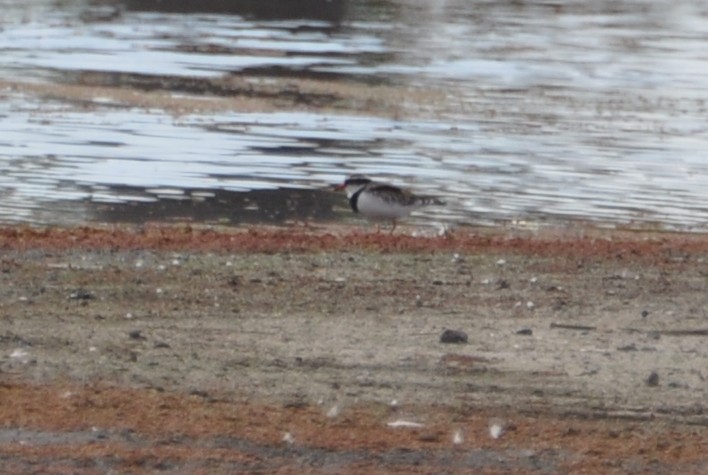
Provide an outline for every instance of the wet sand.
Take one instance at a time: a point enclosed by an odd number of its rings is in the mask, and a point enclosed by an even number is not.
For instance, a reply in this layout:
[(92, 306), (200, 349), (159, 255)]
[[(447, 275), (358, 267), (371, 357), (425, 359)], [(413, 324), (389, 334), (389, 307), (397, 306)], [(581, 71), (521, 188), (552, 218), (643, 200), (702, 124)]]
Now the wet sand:
[(87, 112), (112, 106), (119, 108), (159, 109), (175, 116), (198, 113), (203, 114), (229, 111), (248, 112), (269, 112), (283, 110), (342, 112), (352, 115), (360, 114), (368, 116), (396, 117), (403, 114), (407, 117), (424, 116), (430, 112), (422, 105), (444, 103), (446, 92), (429, 87), (373, 85), (355, 83), (323, 81), (312, 79), (257, 77), (204, 78), (147, 77), (140, 75), (81, 72), (67, 77), (64, 82), (52, 83), (35, 83), (0, 79), (0, 92), (6, 91), (34, 96), (46, 101), (59, 100), (68, 107), (73, 106), (80, 111)]
[[(704, 451), (708, 438), (706, 411), (708, 366), (705, 267), (708, 243), (703, 235), (582, 229), (547, 229), (536, 232), (513, 229), (471, 229), (438, 236), (405, 227), (392, 236), (335, 226), (228, 228), (148, 225), (54, 229), (10, 228), (0, 229), (2, 298), (0, 446), (5, 474), (38, 471), (57, 473), (156, 472), (191, 473), (701, 473), (708, 469)], [(440, 343), (446, 328), (467, 333), (467, 343)]]

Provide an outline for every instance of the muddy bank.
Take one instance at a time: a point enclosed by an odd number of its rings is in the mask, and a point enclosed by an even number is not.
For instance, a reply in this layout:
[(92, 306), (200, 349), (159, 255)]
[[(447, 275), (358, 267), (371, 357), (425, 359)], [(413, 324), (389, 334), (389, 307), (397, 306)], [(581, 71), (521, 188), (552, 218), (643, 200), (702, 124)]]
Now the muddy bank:
[(27, 94), (49, 101), (54, 100), (76, 105), (77, 109), (85, 112), (112, 106), (120, 108), (160, 109), (177, 116), (186, 114), (226, 112), (269, 112), (283, 110), (300, 110), (314, 112), (344, 112), (348, 114), (387, 117), (423, 115), (420, 104), (442, 102), (446, 96), (443, 91), (430, 88), (359, 84), (355, 82), (336, 82), (312, 79), (256, 77), (204, 78), (149, 77), (127, 74), (109, 74), (94, 72), (80, 72), (73, 74), (67, 74), (65, 79), (57, 83), (34, 83), (8, 80), (0, 80), (0, 90)]
[[(106, 444), (125, 445), (126, 429), (138, 442), (110, 466), (131, 466), (132, 457), (173, 468), (205, 468), (209, 458), (223, 471), (236, 469), (232, 457), (249, 455), (240, 468), (299, 471), (305, 467), (357, 471), (375, 450), (382, 468), (406, 473), (419, 464), (421, 474), (445, 466), (505, 473), (511, 467), (523, 473), (560, 472), (589, 465), (625, 474), (630, 466), (644, 473), (656, 459), (658, 472), (701, 467), (698, 446), (705, 443), (707, 373), (705, 260), (708, 243), (697, 235), (547, 230), (539, 234), (484, 231), (432, 237), (359, 233), (335, 228), (235, 230), (150, 226), (139, 228), (3, 229), (1, 233), (2, 328), (3, 427), (20, 435), (4, 434), (3, 450), (20, 461), (57, 457), (76, 462), (60, 448), (68, 444), (92, 451)], [(442, 344), (439, 339), (445, 328), (466, 332), (467, 344)], [(496, 440), (489, 435), (489, 425), (497, 419), (505, 435)], [(276, 465), (258, 465), (272, 450), (281, 451)], [(410, 460), (390, 461), (397, 450), (413, 451)], [(422, 426), (393, 428), (386, 424), (400, 420)], [(85, 439), (94, 426), (108, 439)], [(519, 453), (526, 450), (540, 458), (535, 465)], [(600, 448), (586, 453), (570, 440)], [(673, 443), (648, 442), (649, 432)], [(469, 453), (489, 447), (493, 451), (474, 458)], [(540, 456), (538, 451), (560, 446), (563, 450)], [(154, 452), (146, 449), (165, 443), (170, 450)], [(224, 437), (236, 437), (224, 446), (216, 442)], [(510, 465), (494, 463), (502, 454)], [(464, 442), (451, 442), (458, 431)], [(256, 444), (255, 453), (242, 444)]]

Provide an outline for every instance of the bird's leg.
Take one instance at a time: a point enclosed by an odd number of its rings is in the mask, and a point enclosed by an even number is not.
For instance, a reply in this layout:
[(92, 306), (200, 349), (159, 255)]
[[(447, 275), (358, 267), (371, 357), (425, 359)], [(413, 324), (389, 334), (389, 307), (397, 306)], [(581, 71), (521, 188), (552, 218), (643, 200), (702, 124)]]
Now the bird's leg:
[(392, 226), (391, 230), (389, 234), (391, 234), (392, 235), (396, 227), (396, 223), (397, 224), (395, 220), (392, 220)]

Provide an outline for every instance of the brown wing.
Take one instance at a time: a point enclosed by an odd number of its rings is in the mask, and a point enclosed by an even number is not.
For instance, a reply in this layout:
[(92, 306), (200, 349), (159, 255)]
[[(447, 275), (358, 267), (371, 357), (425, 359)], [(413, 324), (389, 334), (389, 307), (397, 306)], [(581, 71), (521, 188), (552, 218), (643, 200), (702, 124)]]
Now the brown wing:
[(372, 192), (378, 195), (388, 202), (396, 202), (404, 205), (417, 203), (416, 197), (407, 191), (392, 185), (384, 184), (372, 184), (368, 189)]
[(391, 202), (397, 202), (406, 205), (445, 205), (445, 202), (435, 197), (429, 196), (423, 196), (415, 195), (406, 190), (387, 184), (372, 184), (368, 189), (381, 196), (385, 200)]

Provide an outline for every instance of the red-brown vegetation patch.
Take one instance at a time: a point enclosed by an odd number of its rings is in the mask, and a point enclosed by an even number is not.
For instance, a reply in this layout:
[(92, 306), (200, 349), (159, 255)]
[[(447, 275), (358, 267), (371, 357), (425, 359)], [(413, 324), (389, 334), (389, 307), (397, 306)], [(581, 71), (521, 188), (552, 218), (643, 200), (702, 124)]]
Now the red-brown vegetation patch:
[(118, 250), (141, 249), (224, 252), (310, 252), (355, 249), (389, 252), (424, 252), (443, 251), (481, 253), (507, 253), (573, 257), (577, 259), (592, 258), (607, 258), (615, 260), (647, 259), (658, 262), (671, 262), (691, 255), (708, 253), (708, 238), (702, 235), (681, 233), (638, 233), (618, 231), (590, 231), (580, 234), (564, 230), (549, 229), (538, 232), (525, 232), (500, 230), (459, 231), (442, 236), (415, 236), (401, 232), (394, 234), (372, 232), (352, 231), (340, 227), (324, 228), (274, 228), (260, 227), (250, 229), (147, 225), (142, 227), (115, 226), (108, 227), (44, 228), (18, 227), (0, 229), (0, 248), (16, 250), (38, 249), (53, 250), (80, 249), (109, 249)]
[[(339, 474), (381, 469), (387, 473), (425, 473), (447, 469), (444, 464), (464, 464), (470, 450), (480, 454), (480, 473), (540, 473), (550, 470), (555, 473), (623, 473), (632, 466), (637, 474), (653, 468), (660, 473), (669, 466), (681, 473), (698, 473), (706, 467), (704, 451), (708, 436), (700, 427), (674, 427), (660, 422), (580, 419), (547, 414), (525, 415), (508, 408), (493, 409), (434, 407), (407, 407), (395, 409), (369, 404), (346, 407), (335, 417), (327, 417), (322, 407), (276, 405), (235, 399), (230, 396), (191, 395), (144, 389), (119, 388), (106, 386), (40, 385), (6, 383), (0, 387), (0, 420), (3, 427), (23, 430), (22, 442), (0, 444), (0, 452), (12, 474), (51, 460), (57, 468), (64, 464), (66, 468), (52, 473), (91, 473), (98, 459), (107, 468), (148, 473), (154, 469), (184, 466), (202, 470), (238, 467), (245, 472), (308, 469), (305, 459), (321, 457), (326, 468), (315, 463), (308, 468), (317, 473), (335, 468)], [(386, 423), (410, 414), (425, 425), (420, 428), (391, 428)], [(496, 454), (507, 461), (499, 466), (484, 461), (484, 454)], [(499, 438), (490, 437), (489, 424), (499, 424), (503, 431)], [(96, 438), (76, 436), (104, 430), (109, 431)], [(523, 462), (528, 456), (536, 457), (536, 468)], [(393, 455), (403, 453), (422, 464), (407, 463), (407, 458)], [(455, 430), (463, 437), (456, 445), (452, 442)], [(291, 444), (283, 440), (285, 432), (292, 437)], [(42, 440), (47, 434), (53, 434), (52, 441)]]

